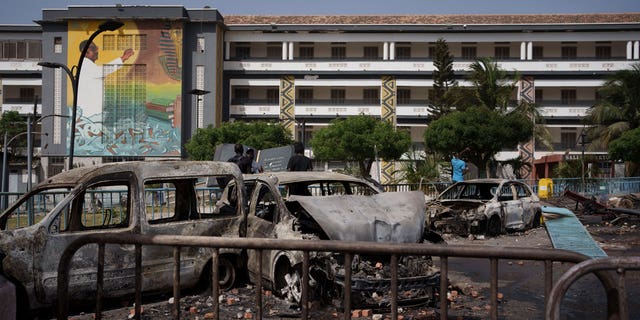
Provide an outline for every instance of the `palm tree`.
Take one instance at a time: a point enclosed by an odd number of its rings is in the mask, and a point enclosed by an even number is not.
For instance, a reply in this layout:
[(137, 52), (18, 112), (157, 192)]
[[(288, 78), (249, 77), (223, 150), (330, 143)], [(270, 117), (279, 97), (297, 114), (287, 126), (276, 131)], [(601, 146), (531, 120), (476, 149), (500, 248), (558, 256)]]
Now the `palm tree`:
[(617, 71), (606, 81), (599, 91), (601, 98), (599, 102), (588, 110), (585, 119), (585, 123), (592, 126), (588, 129), (587, 134), (591, 141), (590, 149), (602, 149), (607, 147), (609, 143), (622, 135), (625, 131), (638, 128), (640, 121), (640, 63), (636, 63), (629, 69)]

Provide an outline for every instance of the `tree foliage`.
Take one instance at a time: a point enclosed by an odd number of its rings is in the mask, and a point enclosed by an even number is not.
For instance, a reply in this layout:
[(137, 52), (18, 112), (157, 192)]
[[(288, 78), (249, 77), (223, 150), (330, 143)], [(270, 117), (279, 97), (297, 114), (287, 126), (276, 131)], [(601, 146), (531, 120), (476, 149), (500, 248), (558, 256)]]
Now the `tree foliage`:
[(187, 151), (190, 159), (197, 160), (211, 160), (214, 154), (216, 145), (224, 143), (239, 143), (251, 146), (257, 149), (264, 149), (288, 145), (292, 144), (293, 142), (290, 132), (280, 123), (272, 123), (264, 121), (248, 122), (236, 121), (222, 124), (220, 127), (214, 128), (210, 126), (206, 128), (199, 128), (185, 145)]
[(640, 128), (634, 128), (636, 129), (629, 130), (623, 133), (619, 138), (612, 141), (609, 145), (608, 151), (612, 159), (620, 159), (626, 161), (636, 162), (640, 162)]
[[(20, 133), (27, 132), (27, 125), (24, 118), (16, 111), (5, 111), (0, 118), (0, 144), (4, 143), (3, 138), (5, 133), (6, 133), (8, 140)], [(10, 146), (17, 146), (21, 144), (18, 142), (13, 142)], [(26, 141), (26, 136), (22, 140)]]
[(606, 148), (613, 141), (619, 137), (625, 132), (639, 127), (640, 121), (640, 63), (635, 63), (631, 69), (617, 71), (611, 76), (599, 90), (601, 100), (595, 105), (589, 109), (585, 118), (585, 123), (591, 125), (587, 132), (588, 136), (591, 141), (590, 149), (599, 149)]
[(450, 52), (447, 42), (443, 38), (439, 38), (435, 45), (434, 50), (433, 62), (434, 66), (433, 77), (434, 82), (433, 87), (434, 92), (431, 101), (430, 111), (432, 119), (437, 119), (451, 111), (450, 110), (450, 105), (447, 99), (447, 93), (450, 87), (453, 87), (457, 85), (453, 69), (453, 56)]
[(503, 149), (514, 148), (520, 143), (528, 140), (532, 136), (533, 123), (525, 114), (513, 112), (505, 114), (482, 107), (472, 107), (462, 112), (456, 111), (431, 123), (424, 133), (425, 143), (428, 148), (434, 151), (447, 154), (469, 148), (465, 155), (469, 161), (478, 167), (482, 176), (487, 176), (489, 163), (493, 160), (494, 155)]
[(395, 130), (392, 124), (366, 115), (359, 115), (342, 119), (336, 119), (331, 121), (330, 125), (317, 131), (310, 142), (315, 158), (321, 160), (333, 160), (354, 161), (358, 162), (361, 175), (369, 178), (372, 163), (375, 159), (376, 148), (379, 157), (387, 161), (399, 159), (409, 148), (411, 144), (410, 136), (405, 132)]

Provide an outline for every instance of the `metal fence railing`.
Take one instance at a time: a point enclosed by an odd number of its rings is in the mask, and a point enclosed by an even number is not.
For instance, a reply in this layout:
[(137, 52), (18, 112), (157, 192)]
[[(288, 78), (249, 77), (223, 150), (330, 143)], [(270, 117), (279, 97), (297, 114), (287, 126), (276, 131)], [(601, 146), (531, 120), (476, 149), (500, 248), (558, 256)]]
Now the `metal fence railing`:
[[(448, 290), (449, 266), (448, 259), (452, 257), (488, 259), (490, 263), (490, 319), (498, 319), (498, 260), (523, 260), (544, 262), (544, 289), (545, 305), (549, 305), (550, 294), (553, 288), (554, 270), (554, 262), (579, 263), (588, 259), (586, 256), (566, 250), (514, 247), (465, 246), (422, 244), (317, 240), (206, 237), (198, 236), (115, 234), (102, 233), (83, 236), (70, 244), (63, 253), (59, 262), (57, 283), (58, 297), (58, 319), (68, 319), (68, 308), (69, 270), (72, 258), (76, 251), (88, 244), (98, 244), (98, 254), (96, 284), (96, 319), (101, 318), (103, 277), (100, 273), (104, 268), (105, 245), (118, 244), (128, 244), (135, 245), (136, 262), (135, 271), (135, 318), (140, 320), (142, 300), (142, 246), (173, 246), (174, 259), (173, 282), (174, 301), (172, 315), (174, 319), (180, 319), (180, 289), (181, 247), (212, 248), (212, 300), (215, 317), (220, 318), (218, 270), (219, 250), (225, 248), (237, 248), (257, 251), (257, 257), (262, 256), (263, 250), (303, 251), (302, 276), (301, 315), (303, 320), (309, 318), (308, 292), (310, 259), (310, 252), (336, 252), (344, 254), (344, 265), (351, 265), (355, 254), (383, 254), (391, 256), (390, 310), (392, 319), (398, 319), (398, 256), (415, 255), (426, 255), (440, 258), (440, 297), (439, 301), (440, 319), (447, 319), (449, 306), (445, 294)], [(619, 314), (624, 298), (619, 296), (613, 276), (606, 272), (595, 272), (607, 294), (609, 319)], [(343, 319), (351, 319), (352, 268), (346, 268), (345, 273), (343, 305)], [(262, 319), (262, 262), (258, 261), (255, 289), (256, 319)]]

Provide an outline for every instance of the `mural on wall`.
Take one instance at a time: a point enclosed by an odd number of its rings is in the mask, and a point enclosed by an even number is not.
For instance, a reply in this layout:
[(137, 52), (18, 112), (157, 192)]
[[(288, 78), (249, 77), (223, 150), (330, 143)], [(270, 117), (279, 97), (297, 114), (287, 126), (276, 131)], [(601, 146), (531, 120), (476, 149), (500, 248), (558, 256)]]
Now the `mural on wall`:
[[(115, 31), (103, 32), (95, 38), (84, 58), (79, 81), (74, 156), (179, 156), (181, 148), (182, 25), (178, 22), (156, 21), (123, 21), (126, 25)], [(102, 21), (70, 21), (69, 26), (68, 66), (76, 65), (85, 42)], [(72, 87), (68, 86), (68, 107), (72, 108), (73, 98)]]

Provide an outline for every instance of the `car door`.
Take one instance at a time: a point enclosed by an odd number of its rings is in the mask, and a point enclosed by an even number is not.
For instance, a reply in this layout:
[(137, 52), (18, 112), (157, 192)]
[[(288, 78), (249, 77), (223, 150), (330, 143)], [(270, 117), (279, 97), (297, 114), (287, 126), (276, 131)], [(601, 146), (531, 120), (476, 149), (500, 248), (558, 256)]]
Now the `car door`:
[(504, 213), (504, 224), (505, 228), (510, 229), (519, 228), (522, 224), (522, 213), (523, 211), (521, 202), (517, 198), (516, 188), (515, 188), (513, 183), (507, 182), (501, 186), (500, 191), (498, 198), (500, 202), (502, 209)]
[(531, 190), (525, 185), (520, 183), (515, 184), (517, 193), (517, 197), (520, 201), (523, 209), (523, 214), (522, 218), (523, 222), (522, 228), (532, 224), (535, 216), (538, 205), (537, 201), (533, 199)]
[[(255, 180), (253, 190), (249, 198), (249, 207), (247, 231), (247, 237), (252, 238), (278, 238), (275, 231), (276, 223), (281, 211), (284, 207), (276, 187), (268, 182), (260, 180)], [(271, 250), (263, 250), (261, 258), (262, 260), (262, 274), (265, 279), (271, 274), (271, 265), (272, 257), (276, 254)], [(257, 250), (250, 250), (248, 253), (248, 261), (249, 271), (255, 275), (257, 273), (258, 261)], [(247, 186), (251, 183), (247, 181)]]
[[(137, 192), (133, 192), (136, 179), (133, 173), (125, 172), (102, 177), (97, 177), (74, 191), (54, 209), (52, 214), (38, 231), (37, 240), (34, 244), (34, 268), (36, 280), (36, 294), (39, 300), (49, 303), (56, 302), (58, 264), (63, 251), (70, 243), (83, 236), (91, 234), (105, 234), (133, 232), (136, 219), (132, 218), (133, 207), (132, 203), (137, 203)], [(134, 246), (122, 245), (105, 245), (104, 297), (114, 297), (133, 292), (135, 275), (135, 261)], [(79, 249), (72, 258), (69, 271), (69, 300), (92, 300), (95, 296), (98, 244), (88, 244)]]

